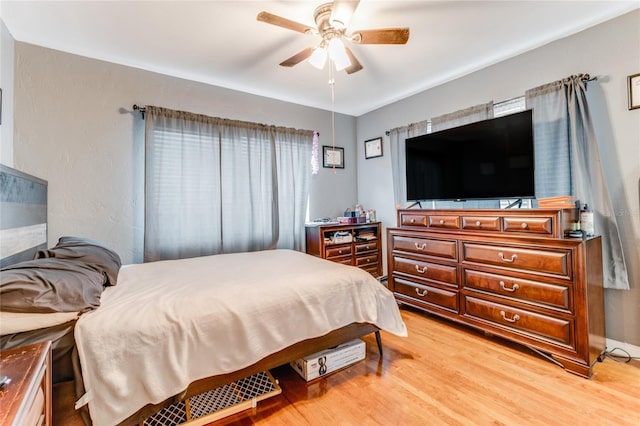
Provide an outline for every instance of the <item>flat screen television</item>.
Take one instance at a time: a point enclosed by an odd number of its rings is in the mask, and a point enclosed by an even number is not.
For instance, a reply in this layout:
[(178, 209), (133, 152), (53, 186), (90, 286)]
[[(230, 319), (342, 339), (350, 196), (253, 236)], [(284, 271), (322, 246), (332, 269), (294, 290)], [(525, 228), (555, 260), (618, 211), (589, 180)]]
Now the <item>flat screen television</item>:
[(531, 109), (516, 113), (406, 139), (406, 185), (408, 201), (439, 200), (454, 200), (458, 201), (486, 199), (533, 198), (535, 193), (534, 186), (534, 150), (532, 116)]

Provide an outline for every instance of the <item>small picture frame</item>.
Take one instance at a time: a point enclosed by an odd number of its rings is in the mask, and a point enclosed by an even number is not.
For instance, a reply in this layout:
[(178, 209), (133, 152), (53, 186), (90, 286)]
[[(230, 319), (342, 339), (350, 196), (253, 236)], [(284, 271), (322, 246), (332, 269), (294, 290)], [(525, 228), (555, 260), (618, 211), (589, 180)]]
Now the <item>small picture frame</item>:
[(344, 148), (340, 147), (328, 146), (323, 146), (323, 168), (344, 168)]
[(364, 142), (365, 146), (365, 159), (380, 157), (383, 155), (382, 146), (382, 137), (378, 137), (373, 139), (367, 140)]
[(628, 76), (628, 109), (630, 110), (640, 108), (640, 73)]

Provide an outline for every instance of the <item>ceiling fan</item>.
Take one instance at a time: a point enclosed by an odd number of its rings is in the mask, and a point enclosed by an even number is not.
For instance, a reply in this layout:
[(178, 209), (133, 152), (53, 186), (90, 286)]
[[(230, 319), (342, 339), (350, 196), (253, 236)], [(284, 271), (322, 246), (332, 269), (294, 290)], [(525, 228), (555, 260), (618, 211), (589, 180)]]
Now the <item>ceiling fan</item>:
[(359, 4), (359, 0), (336, 0), (320, 5), (314, 11), (315, 28), (263, 11), (258, 14), (257, 19), (259, 21), (278, 26), (305, 34), (321, 36), (320, 44), (306, 48), (280, 63), (281, 66), (292, 67), (307, 59), (313, 65), (318, 68), (323, 68), (328, 56), (335, 65), (336, 70), (344, 70), (349, 74), (360, 71), (363, 67), (349, 48), (344, 46), (343, 39), (358, 44), (406, 44), (409, 38), (409, 28), (390, 28), (347, 31), (348, 22)]

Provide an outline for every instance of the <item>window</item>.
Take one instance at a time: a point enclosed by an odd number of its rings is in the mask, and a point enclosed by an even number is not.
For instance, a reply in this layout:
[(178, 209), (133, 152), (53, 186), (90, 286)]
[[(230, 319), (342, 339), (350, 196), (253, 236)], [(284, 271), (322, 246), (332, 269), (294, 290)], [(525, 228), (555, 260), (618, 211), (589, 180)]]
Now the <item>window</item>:
[(304, 219), (308, 189), (313, 132), (222, 119), (148, 106), (145, 127), (145, 261), (182, 258), (214, 254), (280, 248), (303, 249)]

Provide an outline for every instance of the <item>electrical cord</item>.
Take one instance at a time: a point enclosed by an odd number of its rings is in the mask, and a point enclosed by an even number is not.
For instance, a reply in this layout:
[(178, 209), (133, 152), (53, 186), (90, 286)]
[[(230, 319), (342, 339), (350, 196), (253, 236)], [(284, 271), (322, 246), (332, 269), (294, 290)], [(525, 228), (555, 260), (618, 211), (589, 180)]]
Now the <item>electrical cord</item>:
[[(625, 350), (621, 348), (617, 347), (610, 350), (604, 350), (604, 356), (613, 360), (617, 362), (625, 363), (629, 363), (633, 360), (638, 360), (640, 357), (633, 357)], [(624, 353), (624, 355), (613, 354), (616, 350)]]

